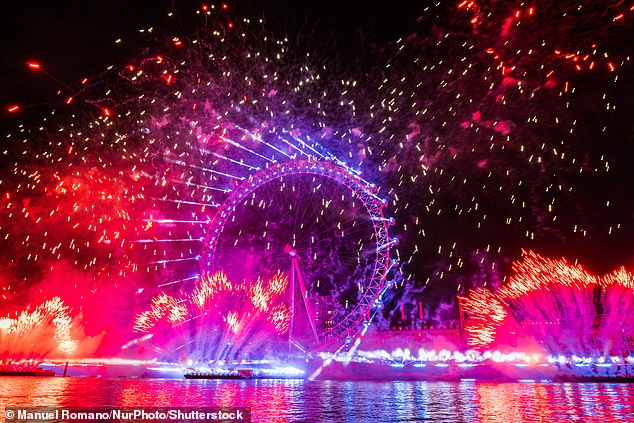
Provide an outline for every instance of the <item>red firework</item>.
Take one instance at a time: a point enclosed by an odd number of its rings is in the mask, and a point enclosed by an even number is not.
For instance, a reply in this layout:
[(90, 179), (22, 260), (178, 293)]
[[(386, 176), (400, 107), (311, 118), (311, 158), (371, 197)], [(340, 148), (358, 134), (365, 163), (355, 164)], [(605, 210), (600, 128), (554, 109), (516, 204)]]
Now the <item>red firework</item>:
[(152, 298), (150, 309), (139, 313), (136, 317), (134, 327), (135, 332), (150, 334), (153, 346), (163, 355), (173, 359), (193, 358), (206, 360), (231, 358), (264, 347), (271, 339), (288, 331), (290, 310), (283, 300), (288, 284), (288, 278), (279, 272), (265, 283), (260, 278), (254, 283), (241, 282), (237, 284), (230, 281), (223, 272), (199, 277), (191, 293), (176, 297), (163, 293)]
[(514, 274), (496, 293), (483, 288), (477, 288), (462, 299), (463, 308), (468, 317), (465, 329), (469, 337), (468, 344), (480, 347), (505, 347), (530, 346), (543, 349), (552, 354), (602, 355), (627, 353), (631, 349), (634, 335), (634, 320), (631, 316), (634, 302), (634, 275), (623, 267), (609, 274), (602, 276), (592, 275), (581, 266), (570, 264), (564, 259), (547, 259), (534, 252), (527, 252), (521, 262), (515, 263), (513, 268)]

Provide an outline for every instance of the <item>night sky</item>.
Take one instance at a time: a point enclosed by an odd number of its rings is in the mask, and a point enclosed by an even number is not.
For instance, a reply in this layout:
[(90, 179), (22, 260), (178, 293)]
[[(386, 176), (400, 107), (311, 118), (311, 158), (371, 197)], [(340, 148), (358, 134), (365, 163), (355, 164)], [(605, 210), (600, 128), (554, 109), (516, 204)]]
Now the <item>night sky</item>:
[[(264, 31), (275, 37), (289, 37), (288, 73), (310, 51), (312, 66), (329, 65), (316, 89), (333, 93), (323, 125), (343, 131), (357, 130), (363, 135), (354, 143), (334, 143), (325, 147), (354, 161), (391, 201), (386, 211), (397, 219), (392, 232), (402, 240), (397, 250), (401, 263), (388, 310), (404, 302), (411, 311), (422, 300), (430, 314), (439, 314), (439, 305), (474, 286), (499, 286), (524, 249), (580, 263), (599, 275), (621, 266), (634, 267), (634, 159), (632, 41), (634, 11), (616, 1), (603, 8), (596, 2), (538, 2), (533, 6), (510, 2), (444, 2), (437, 6), (406, 3), (345, 2), (231, 1), (225, 11), (219, 2), (211, 26), (229, 32), (228, 22), (240, 29), (242, 17), (265, 18)], [(138, 28), (155, 27), (154, 40), (194, 39), (204, 26), (194, 13), (204, 3), (175, 1), (83, 2), (21, 1), (0, 17), (4, 34), (0, 52), (0, 96), (2, 107), (0, 126), (3, 133), (16, 132), (19, 123), (36, 129), (44, 118), (54, 121), (48, 129), (73, 123), (75, 133), (99, 118), (94, 106), (104, 109), (94, 93), (111, 83), (105, 67), (141, 66), (142, 57), (155, 55), (165, 43), (147, 44), (148, 37), (139, 35)], [(44, 279), (56, 259), (57, 251), (34, 262), (29, 253), (42, 244), (42, 229), (25, 230), (33, 216), (18, 219), (12, 215), (9, 196), (15, 195), (23, 206), (36, 205), (40, 214), (62, 200), (45, 197), (56, 171), (42, 159), (45, 148), (41, 135), (29, 135), (27, 146), (8, 143), (1, 163), (4, 180), (0, 187), (2, 214), (0, 268), (5, 271), (0, 280), (15, 299)], [(74, 234), (89, 246), (80, 252), (72, 246), (61, 259), (100, 287), (102, 274), (114, 274), (129, 259), (126, 253), (95, 247), (91, 226)], [(131, 168), (87, 143), (81, 155), (72, 154), (80, 172), (88, 172), (100, 156), (112, 167)], [(15, 171), (25, 166), (43, 173), (37, 188), (23, 188), (33, 178)], [(113, 104), (123, 111), (126, 86), (114, 82)], [(304, 123), (311, 115), (303, 110), (299, 94), (290, 100)], [(79, 83), (85, 77), (99, 80), (101, 84), (84, 92)], [(163, 276), (152, 275), (148, 280), (134, 280), (146, 289)], [(227, 64), (235, 72), (253, 72), (243, 63)], [(28, 70), (29, 61), (37, 61), (49, 74)], [(338, 102), (337, 95), (353, 98), (354, 110)], [(52, 244), (65, 242), (70, 233), (60, 230)], [(344, 95), (339, 81), (358, 81)], [(161, 98), (161, 91), (144, 87), (139, 91)], [(144, 216), (131, 209), (124, 223)], [(66, 99), (76, 93), (79, 99), (67, 108)], [(117, 132), (134, 125), (121, 119)], [(141, 158), (139, 143), (129, 153)], [(21, 110), (10, 114), (7, 108), (17, 104)], [(86, 215), (69, 217), (86, 223)], [(143, 156), (142, 167), (152, 162)], [(131, 143), (143, 141), (131, 135)], [(166, 17), (174, 9), (176, 17)]]
[[(0, 52), (2, 60), (0, 77), (2, 82), (0, 94), (4, 104), (16, 103), (49, 105), (57, 87), (53, 81), (41, 75), (30, 75), (24, 72), (26, 62), (34, 60), (46, 63), (50, 72), (66, 83), (100, 72), (107, 66), (126, 60), (138, 52), (133, 48), (118, 48), (113, 41), (121, 36), (135, 40), (138, 29), (149, 25), (186, 33), (195, 27), (194, 10), (204, 3), (196, 1), (169, 0), (121, 2), (117, 1), (96, 1), (88, 3), (74, 0), (53, 3), (45, 1), (29, 0), (13, 3), (0, 18), (4, 34)], [(230, 3), (232, 16), (264, 17), (278, 33), (291, 35), (301, 32), (303, 37), (312, 38), (314, 43), (325, 40), (336, 45), (340, 56), (357, 55), (360, 45), (368, 48), (381, 42), (390, 42), (413, 29), (420, 7), (416, 2), (408, 1), (400, 2), (398, 8), (370, 2), (354, 1), (341, 2), (335, 1), (310, 2), (270, 1), (239, 1)], [(180, 17), (175, 25), (167, 16), (168, 11), (174, 11)], [(17, 120), (13, 118), (5, 123), (10, 126)], [(141, 49), (143, 45), (134, 46)]]

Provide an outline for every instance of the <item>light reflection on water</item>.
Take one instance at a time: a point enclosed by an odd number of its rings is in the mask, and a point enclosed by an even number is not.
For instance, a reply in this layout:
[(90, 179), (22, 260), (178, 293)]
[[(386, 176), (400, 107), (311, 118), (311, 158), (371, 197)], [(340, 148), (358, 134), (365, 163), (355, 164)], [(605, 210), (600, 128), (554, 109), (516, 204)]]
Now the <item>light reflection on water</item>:
[(171, 380), (149, 379), (52, 378), (0, 377), (0, 402), (1, 406), (115, 406), (119, 407), (202, 406), (239, 406), (252, 408), (253, 422), (415, 422), (419, 421), (504, 423), (517, 422), (615, 422), (634, 421), (634, 384), (510, 383), (443, 382), (373, 382), (242, 380)]

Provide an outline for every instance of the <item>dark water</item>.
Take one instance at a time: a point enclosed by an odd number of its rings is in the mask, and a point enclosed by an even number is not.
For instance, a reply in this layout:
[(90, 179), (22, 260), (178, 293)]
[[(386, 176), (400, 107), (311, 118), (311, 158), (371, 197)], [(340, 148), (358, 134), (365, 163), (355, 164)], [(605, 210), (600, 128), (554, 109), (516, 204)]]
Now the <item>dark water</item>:
[(77, 378), (6, 378), (0, 378), (0, 403), (2, 407), (25, 406), (85, 407), (92, 406), (140, 407), (179, 406), (231, 406), (252, 408), (253, 421), (258, 422), (479, 422), (634, 422), (634, 384), (509, 383), (443, 382), (346, 382), (324, 381), (279, 381), (263, 380), (251, 381), (119, 379)]

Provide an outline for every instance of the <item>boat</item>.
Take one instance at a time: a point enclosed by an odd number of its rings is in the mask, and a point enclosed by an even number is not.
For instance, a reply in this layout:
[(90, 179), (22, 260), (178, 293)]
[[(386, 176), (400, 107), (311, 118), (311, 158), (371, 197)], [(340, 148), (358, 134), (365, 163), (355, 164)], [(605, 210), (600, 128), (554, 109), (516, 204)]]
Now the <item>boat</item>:
[(292, 367), (275, 367), (273, 368), (243, 368), (235, 369), (213, 368), (205, 368), (191, 369), (183, 374), (186, 379), (306, 379), (305, 371)]
[(587, 364), (579, 363), (573, 366), (569, 364), (565, 365), (559, 365), (557, 373), (552, 380), (559, 382), (573, 382), (596, 383), (634, 383), (634, 366), (630, 363), (611, 363)]
[(634, 383), (634, 376), (600, 376), (578, 375), (558, 375), (552, 380), (555, 382), (572, 382), (595, 383)]
[(254, 378), (254, 374), (253, 370), (249, 369), (239, 369), (235, 370), (211, 370), (188, 372), (183, 375), (187, 379), (249, 379)]
[(7, 376), (33, 376), (48, 377), (55, 376), (55, 372), (51, 370), (37, 369), (22, 370), (16, 369), (18, 370), (0, 370), (0, 377)]

